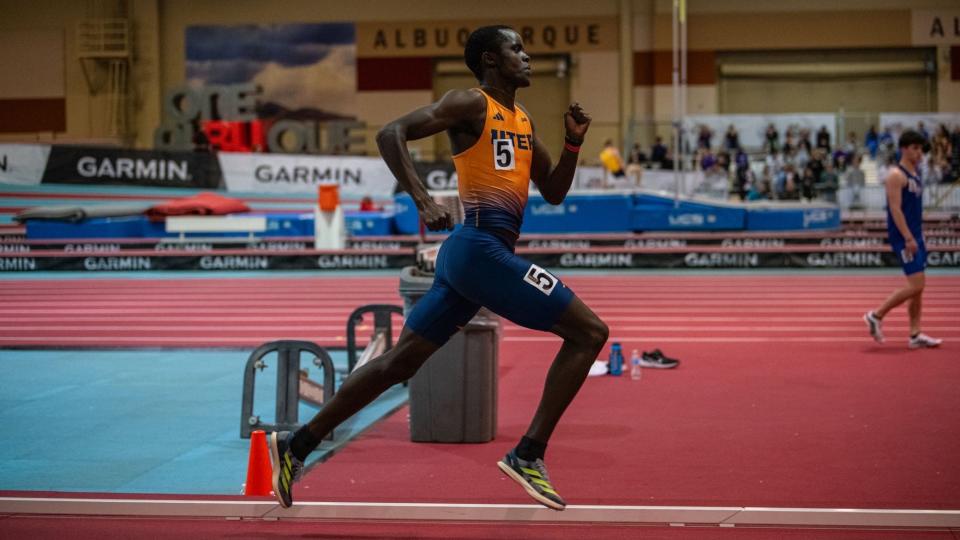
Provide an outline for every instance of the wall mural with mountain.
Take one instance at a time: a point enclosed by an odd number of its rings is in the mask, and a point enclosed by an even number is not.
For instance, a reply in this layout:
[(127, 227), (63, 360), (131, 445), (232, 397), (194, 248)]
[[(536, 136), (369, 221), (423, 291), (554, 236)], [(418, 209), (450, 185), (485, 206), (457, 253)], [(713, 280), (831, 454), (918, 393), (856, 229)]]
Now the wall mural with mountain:
[(357, 119), (356, 32), (354, 23), (290, 24), (203, 25), (188, 27), (186, 31), (186, 77), (188, 85), (195, 88), (251, 83), (261, 88), (256, 111), (259, 119), (313, 121), (348, 120)]

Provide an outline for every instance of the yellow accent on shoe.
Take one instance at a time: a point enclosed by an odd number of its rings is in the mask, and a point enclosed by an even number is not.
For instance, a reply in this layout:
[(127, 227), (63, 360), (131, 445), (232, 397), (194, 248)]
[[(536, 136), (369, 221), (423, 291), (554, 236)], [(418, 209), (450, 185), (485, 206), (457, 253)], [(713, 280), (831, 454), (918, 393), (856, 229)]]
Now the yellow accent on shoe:
[(535, 479), (531, 479), (531, 482), (538, 484), (546, 488), (552, 488), (551, 484), (545, 480), (537, 478), (533, 478)]
[(541, 478), (541, 474), (537, 471), (536, 470), (523, 467), (519, 467), (521, 471), (529, 475), (534, 476), (538, 478)]

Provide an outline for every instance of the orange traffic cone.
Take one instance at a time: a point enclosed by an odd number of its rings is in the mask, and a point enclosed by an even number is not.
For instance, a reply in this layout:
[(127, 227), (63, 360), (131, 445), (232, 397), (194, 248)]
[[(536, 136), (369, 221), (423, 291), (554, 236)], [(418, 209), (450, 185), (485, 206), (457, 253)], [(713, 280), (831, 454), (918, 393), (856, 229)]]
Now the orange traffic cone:
[(244, 496), (272, 496), (272, 469), (265, 433), (262, 429), (251, 432), (251, 441), (246, 482), (244, 489)]

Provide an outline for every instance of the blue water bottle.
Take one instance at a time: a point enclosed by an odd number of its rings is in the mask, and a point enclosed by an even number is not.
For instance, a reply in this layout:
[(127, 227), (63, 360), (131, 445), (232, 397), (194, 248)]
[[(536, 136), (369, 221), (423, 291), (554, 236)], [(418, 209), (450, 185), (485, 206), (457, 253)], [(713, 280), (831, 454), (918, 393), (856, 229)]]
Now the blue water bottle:
[(615, 376), (620, 376), (623, 371), (623, 357), (621, 344), (615, 341), (611, 346), (608, 366), (609, 374)]

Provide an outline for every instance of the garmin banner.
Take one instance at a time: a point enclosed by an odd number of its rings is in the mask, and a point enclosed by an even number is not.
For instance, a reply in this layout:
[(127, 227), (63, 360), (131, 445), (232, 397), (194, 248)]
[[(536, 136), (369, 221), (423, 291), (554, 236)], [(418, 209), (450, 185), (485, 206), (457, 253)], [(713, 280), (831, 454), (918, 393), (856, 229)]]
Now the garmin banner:
[(0, 183), (22, 185), (35, 185), (40, 184), (44, 173), (51, 147), (45, 145), (15, 144), (0, 144)]
[(339, 184), (341, 199), (360, 199), (365, 196), (388, 198), (392, 197), (396, 181), (384, 162), (378, 157), (356, 157), (231, 153), (222, 152), (218, 156), (227, 191), (237, 192), (292, 193), (316, 193), (318, 184)]
[[(0, 253), (0, 272), (63, 271), (101, 272), (110, 271), (141, 272), (161, 270), (218, 271), (307, 270), (364, 270), (399, 269), (416, 263), (413, 249), (399, 250), (319, 252), (314, 253), (255, 251), (245, 253), (177, 252), (132, 255), (109, 251), (101, 252), (79, 251), (57, 256), (24, 252)], [(784, 251), (680, 251), (666, 252), (587, 249), (581, 250), (522, 253), (527, 260), (542, 267), (557, 269), (626, 269), (634, 268), (687, 269), (814, 268), (836, 269), (851, 268), (900, 268), (897, 256), (890, 250), (826, 250), (816, 252)], [(960, 249), (939, 249), (928, 252), (927, 267), (960, 267)]]
[(42, 181), (46, 183), (133, 185), (185, 188), (218, 189), (220, 185), (220, 174), (216, 159), (208, 153), (176, 152), (107, 148), (66, 146), (49, 146), (49, 155)]

